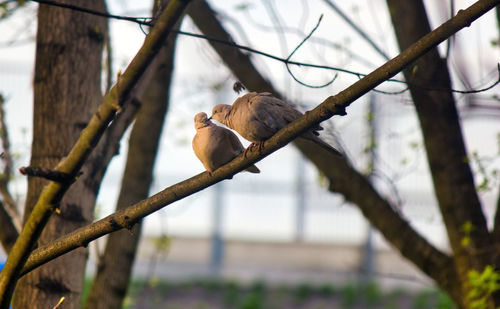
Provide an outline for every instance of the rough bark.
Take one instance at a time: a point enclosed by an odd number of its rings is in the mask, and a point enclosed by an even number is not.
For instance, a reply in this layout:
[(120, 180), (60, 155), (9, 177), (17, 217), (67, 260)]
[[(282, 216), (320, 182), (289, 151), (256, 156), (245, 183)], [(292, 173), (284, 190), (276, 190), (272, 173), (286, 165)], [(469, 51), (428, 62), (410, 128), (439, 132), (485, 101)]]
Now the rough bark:
[[(454, 299), (459, 305), (467, 306), (467, 298), (463, 296), (467, 294), (468, 290), (467, 272), (472, 269), (483, 270), (486, 265), (492, 262), (491, 256), (492, 240), (488, 232), (486, 222), (475, 187), (473, 175), (468, 161), (456, 105), (451, 90), (445, 91), (428, 91), (429, 88), (452, 89), (446, 60), (441, 58), (436, 47), (416, 61), (404, 71), (405, 79), (410, 83), (409, 87), (416, 109), (424, 138), (425, 147), (433, 181), (435, 192), (453, 252), (454, 265), (460, 279), (455, 289), (462, 290), (462, 297)], [(402, 51), (431, 31), (423, 1), (406, 1), (388, 0), (387, 2), (399, 45)], [(469, 235), (465, 235), (464, 228), (468, 223), (473, 225)], [(471, 242), (467, 245), (463, 245), (463, 238), (468, 236)]]
[[(90, 118), (93, 111), (101, 99), (101, 62), (104, 33), (107, 31), (106, 20), (98, 17), (52, 6), (40, 5), (38, 13), (38, 24), (36, 58), (34, 81), (34, 108), (32, 152), (30, 166), (53, 168), (69, 151)], [(50, 308), (56, 305), (64, 295), (64, 308), (79, 308), (87, 253), (86, 249), (81, 248), (25, 276), (18, 284), (14, 300), (14, 308)], [(38, 245), (42, 245), (92, 221), (93, 208), (96, 196), (81, 181), (75, 183), (69, 190), (59, 205), (60, 213), (51, 217), (39, 239)], [(27, 198), (25, 209), (25, 220), (30, 213), (47, 181), (41, 178), (29, 177)], [(104, 0), (93, 0), (82, 3), (75, 1), (69, 2), (105, 12)]]
[[(157, 68), (148, 86), (130, 136), (126, 166), (122, 180), (121, 189), (117, 204), (117, 210), (123, 209), (147, 197), (153, 176), (153, 168), (169, 101), (170, 84), (173, 71), (174, 49), (175, 36), (170, 36), (166, 46), (162, 49), (152, 65)], [(105, 309), (112, 308), (121, 308), (127, 289), (137, 248), (141, 233), (141, 223), (139, 222), (130, 231), (122, 230), (111, 234), (108, 238), (105, 250), (99, 261), (97, 273), (85, 305), (87, 309), (101, 308)]]

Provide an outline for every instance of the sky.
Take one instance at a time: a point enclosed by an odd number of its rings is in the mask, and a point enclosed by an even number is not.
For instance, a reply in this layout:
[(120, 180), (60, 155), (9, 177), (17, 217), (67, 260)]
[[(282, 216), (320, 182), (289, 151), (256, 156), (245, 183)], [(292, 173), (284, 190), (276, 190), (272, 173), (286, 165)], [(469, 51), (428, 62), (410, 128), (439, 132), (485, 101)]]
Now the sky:
[[(291, 146), (287, 146), (257, 164), (262, 174), (239, 173), (230, 181), (224, 181), (219, 189), (210, 188), (173, 204), (147, 218), (144, 231), (148, 235), (172, 235), (205, 236), (212, 230), (213, 207), (217, 192), (223, 192), (223, 229), (225, 237), (258, 240), (291, 241), (295, 236), (297, 195), (296, 182), (303, 176), (306, 208), (304, 237), (309, 241), (359, 244), (364, 241), (368, 226), (357, 208), (345, 202), (341, 196), (328, 193), (317, 171)], [(366, 168), (367, 156), (363, 151), (368, 142), (369, 133), (366, 118), (369, 100), (374, 100), (377, 107), (378, 168), (383, 176), (375, 184), (389, 200), (400, 203), (401, 210), (418, 230), (425, 234), (436, 245), (445, 248), (447, 244), (441, 219), (436, 207), (417, 120), (408, 94), (396, 95), (369, 94), (349, 106), (346, 117), (336, 117), (322, 124), (327, 128), (321, 137), (330, 142), (337, 137), (354, 164), (362, 170)], [(367, 74), (386, 61), (377, 54), (322, 1), (209, 1), (224, 20), (224, 24), (240, 44), (286, 58), (315, 26), (322, 14), (321, 23), (311, 38), (293, 56), (293, 60), (335, 66)], [(231, 89), (235, 80), (205, 41), (182, 36), (178, 39), (172, 100), (160, 146), (151, 193), (155, 193), (170, 185), (204, 171), (191, 149), (191, 140), (194, 135), (193, 116), (200, 111), (209, 112), (216, 103), (229, 104), (238, 97)], [(0, 91), (7, 99), (7, 120), (17, 167), (28, 165), (31, 140), (32, 80), (35, 46), (32, 40), (36, 31), (36, 4), (30, 2), (6, 21), (0, 22)], [(454, 87), (464, 90), (460, 75), (465, 72), (472, 87), (485, 87), (495, 80), (499, 51), (490, 42), (498, 37), (493, 13), (489, 13), (455, 36), (449, 63), (453, 70)], [(457, 95), (463, 121), (463, 130), (469, 152), (477, 151), (490, 174), (498, 165), (499, 112), (487, 109), (471, 110), (463, 108), (471, 96)], [(333, 85), (320, 89), (305, 88), (292, 80), (283, 64), (252, 54), (252, 59), (267, 78), (306, 111), (357, 80), (354, 76), (339, 73)], [(391, 57), (397, 55), (397, 47), (384, 1), (378, 0), (334, 1)], [(110, 21), (115, 72), (126, 67), (142, 44), (145, 36), (136, 24), (123, 21)], [(127, 146), (124, 137), (119, 156), (113, 160), (101, 188), (96, 215), (102, 217), (112, 212), (118, 192)], [(150, 10), (145, 1), (113, 1), (108, 2), (110, 12), (117, 15), (148, 16)], [(292, 70), (301, 81), (317, 86), (335, 77), (333, 72), (293, 67)], [(449, 17), (445, 1), (425, 1), (434, 28)], [(477, 102), (496, 105), (500, 90), (497, 86), (490, 91), (473, 96)], [(491, 191), (482, 194), (487, 214), (493, 213), (498, 184), (497, 179)], [(24, 177), (16, 175), (10, 189), (22, 200), (26, 185)], [(182, 31), (198, 32), (192, 22), (187, 18), (182, 25)], [(379, 86), (380, 90), (393, 91), (401, 89), (401, 84), (386, 84)], [(469, 6), (473, 1), (455, 1), (457, 10)], [(378, 234), (376, 240), (378, 245), (386, 246)], [(446, 47), (443, 43), (439, 48), (443, 54)], [(333, 44), (341, 45), (343, 49), (332, 48)], [(476, 173), (479, 183), (482, 179), (480, 173)]]

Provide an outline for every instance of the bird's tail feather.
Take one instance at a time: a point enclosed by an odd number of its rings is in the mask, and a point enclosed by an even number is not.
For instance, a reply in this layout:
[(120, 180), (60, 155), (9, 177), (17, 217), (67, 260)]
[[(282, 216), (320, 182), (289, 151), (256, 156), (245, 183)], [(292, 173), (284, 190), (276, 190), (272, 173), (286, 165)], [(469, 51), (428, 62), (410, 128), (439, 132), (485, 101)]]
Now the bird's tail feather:
[(254, 165), (249, 166), (247, 169), (244, 170), (252, 173), (260, 173), (260, 170)]

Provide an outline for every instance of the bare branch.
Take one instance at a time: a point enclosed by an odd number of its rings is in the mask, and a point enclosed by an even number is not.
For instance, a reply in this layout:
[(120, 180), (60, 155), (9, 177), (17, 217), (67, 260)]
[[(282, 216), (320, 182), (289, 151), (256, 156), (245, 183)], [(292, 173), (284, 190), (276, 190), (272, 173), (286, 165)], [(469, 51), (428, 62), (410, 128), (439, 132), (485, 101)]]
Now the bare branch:
[(290, 54), (286, 59), (286, 60), (285, 64), (288, 72), (292, 77), (294, 80), (300, 84), (309, 88), (323, 88), (328, 86), (334, 82), (337, 76), (337, 74), (329, 81), (327, 83), (317, 86), (310, 85), (303, 82), (296, 78), (296, 76), (292, 73), (288, 64), (288, 63), (290, 59), (301, 46), (309, 39), (319, 26), (323, 17), (323, 15), (321, 15), (318, 20), (317, 24), (316, 25), (310, 32), (301, 42)]
[(19, 168), (19, 172), (23, 175), (34, 177), (39, 177), (56, 182), (63, 183), (71, 183), (77, 179), (71, 175), (67, 173), (49, 169), (47, 168), (32, 166), (28, 166)]

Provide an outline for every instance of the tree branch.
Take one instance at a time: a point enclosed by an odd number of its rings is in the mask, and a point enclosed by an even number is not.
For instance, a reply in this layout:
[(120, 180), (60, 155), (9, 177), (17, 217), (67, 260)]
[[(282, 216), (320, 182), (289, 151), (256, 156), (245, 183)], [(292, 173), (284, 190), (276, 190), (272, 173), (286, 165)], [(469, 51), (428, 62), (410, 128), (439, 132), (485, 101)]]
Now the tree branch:
[[(318, 169), (328, 178), (331, 184), (330, 191), (343, 194), (362, 209), (363, 213), (392, 244), (403, 252), (404, 256), (414, 263), (443, 287), (453, 275), (452, 271), (442, 272), (447, 274), (447, 278), (439, 278), (434, 270), (441, 269), (445, 266), (450, 266), (450, 259), (430, 244), (413, 230), (411, 226), (396, 213), (388, 202), (381, 197), (366, 180), (350, 165), (346, 163), (345, 159), (332, 156), (314, 144), (295, 139), (295, 144), (304, 155), (315, 164)], [(218, 52), (221, 59), (225, 62), (226, 66), (232, 70), (234, 75), (252, 91), (267, 91), (271, 89), (277, 95), (283, 97), (260, 74), (249, 60), (244, 62), (246, 55), (235, 52), (217, 44), (212, 44), (213, 48)], [(229, 35), (217, 20), (214, 13), (205, 1), (195, 0), (188, 9), (188, 13), (200, 30), (206, 35), (212, 37), (231, 39)], [(382, 214), (388, 214), (391, 224), (386, 224)], [(403, 248), (404, 244), (417, 242), (419, 246), (407, 246)], [(396, 226), (402, 230), (395, 233), (391, 226)], [(375, 202), (377, 211), (369, 211)], [(426, 252), (427, 258), (422, 256), (421, 252)], [(352, 179), (342, 175), (353, 175)], [(364, 191), (358, 190), (365, 187)], [(360, 191), (364, 194), (357, 195)], [(409, 235), (412, 238), (404, 238)]]
[[(200, 174), (165, 189), (149, 198), (87, 226), (79, 229), (33, 252), (22, 271), (23, 274), (63, 254), (81, 246), (85, 246), (91, 241), (104, 235), (123, 228), (129, 228), (142, 218), (172, 203), (229, 177), (262, 159), (283, 146), (315, 125), (335, 115), (343, 115), (347, 106), (385, 80), (396, 74), (430, 49), (448, 38), (452, 34), (465, 27), (498, 4), (500, 0), (480, 0), (427, 35), (404, 51), (400, 55), (388, 62), (335, 96), (330, 96), (318, 106), (300, 118), (279, 131), (266, 142), (266, 147), (259, 152), (247, 152), (247, 159), (241, 155), (212, 173), (212, 177), (206, 173)], [(436, 258), (432, 253), (429, 257)]]
[[(189, 0), (171, 2), (162, 14), (141, 48), (124, 73), (103, 100), (96, 113), (90, 121), (87, 127), (83, 130), (79, 139), (66, 158), (59, 163), (56, 170), (76, 176), (83, 164), (111, 121), (129, 93), (162, 45), (168, 33), (179, 17)], [(67, 184), (51, 182), (43, 190), (40, 197), (14, 246), (0, 275), (0, 308), (9, 308), (11, 296), (14, 289), (20, 272), (30, 252), (54, 209), (68, 188)]]

